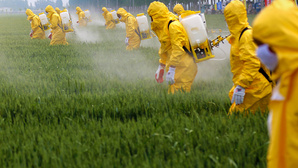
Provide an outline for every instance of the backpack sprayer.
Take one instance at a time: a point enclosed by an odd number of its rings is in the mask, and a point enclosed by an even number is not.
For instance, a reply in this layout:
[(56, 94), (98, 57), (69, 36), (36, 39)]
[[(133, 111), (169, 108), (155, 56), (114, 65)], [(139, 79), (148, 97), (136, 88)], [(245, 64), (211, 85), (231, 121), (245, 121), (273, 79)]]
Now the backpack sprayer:
[(212, 52), (213, 47), (218, 46), (220, 42), (224, 42), (222, 41), (228, 37), (229, 36), (221, 37), (223, 36), (218, 36), (218, 37), (212, 40), (207, 39), (206, 23), (205, 19), (204, 14), (200, 14), (200, 12), (189, 11), (185, 11), (181, 16), (179, 20), (185, 29), (187, 33), (190, 43), (191, 51), (188, 51), (185, 46), (184, 49), (188, 53), (193, 56), (196, 63), (204, 61), (215, 57)]
[(89, 10), (88, 9), (84, 11), (87, 22), (92, 22), (91, 18), (91, 14)]
[(119, 24), (120, 22), (118, 17), (117, 16), (117, 12), (115, 10), (111, 10), (111, 12), (113, 19), (115, 23), (115, 24)]
[(66, 12), (61, 12), (60, 15), (62, 22), (62, 28), (64, 32), (72, 32), (74, 31), (73, 28), (71, 19), (69, 14), (68, 11), (64, 11)]
[(39, 13), (39, 18), (41, 22), (41, 29), (45, 31), (51, 28), (49, 27), (50, 25), (48, 21), (47, 16), (43, 13)]
[(140, 36), (141, 40), (149, 39), (153, 37), (156, 37), (156, 35), (151, 31), (150, 30), (147, 17), (143, 14), (145, 13), (140, 13), (139, 15), (138, 13), (136, 18), (139, 28), (140, 32)]

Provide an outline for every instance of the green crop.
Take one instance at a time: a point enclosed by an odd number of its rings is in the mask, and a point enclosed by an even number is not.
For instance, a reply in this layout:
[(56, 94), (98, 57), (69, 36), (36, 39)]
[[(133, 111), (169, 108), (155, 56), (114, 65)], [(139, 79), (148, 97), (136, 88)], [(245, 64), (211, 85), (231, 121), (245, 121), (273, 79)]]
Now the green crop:
[[(153, 77), (158, 66), (158, 39), (143, 41), (140, 50), (130, 52), (125, 50), (125, 31), (121, 28), (109, 31), (99, 24), (92, 23), (86, 28), (67, 35), (69, 46), (49, 46), (50, 40), (31, 40), (29, 36), (30, 25), (25, 16), (15, 16), (0, 16), (0, 90), (0, 163), (1, 167), (128, 167), (262, 167), (266, 167), (266, 157), (268, 142), (266, 123), (267, 114), (246, 115), (238, 114), (228, 117), (228, 112), (230, 104), (228, 93), (232, 85), (232, 79), (228, 59), (221, 61), (208, 61), (198, 64), (200, 70), (193, 85), (191, 93), (167, 94), (167, 87), (165, 83), (158, 85)], [(218, 29), (217, 15), (206, 17), (214, 22), (208, 22), (208, 26)], [(225, 27), (224, 22), (220, 26)]]

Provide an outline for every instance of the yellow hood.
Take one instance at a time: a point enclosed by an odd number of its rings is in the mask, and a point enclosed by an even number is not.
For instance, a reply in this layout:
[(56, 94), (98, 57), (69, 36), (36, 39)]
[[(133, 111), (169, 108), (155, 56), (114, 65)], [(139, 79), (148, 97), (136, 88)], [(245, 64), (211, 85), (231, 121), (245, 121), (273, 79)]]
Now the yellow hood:
[(120, 22), (121, 21), (122, 22), (126, 22), (124, 21), (128, 18), (126, 17), (133, 16), (131, 14), (127, 12), (124, 8), (119, 8), (117, 12), (117, 14), (121, 16)]
[(76, 12), (77, 10), (76, 14), (78, 14), (82, 12), (83, 12), (81, 8), (80, 7), (76, 7)]
[(178, 14), (179, 17), (181, 14), (184, 10), (183, 6), (180, 4), (176, 4), (174, 8), (173, 9), (174, 12)]
[(56, 12), (52, 6), (48, 5), (45, 9), (46, 12), (48, 13), (47, 16), (49, 19), (55, 12), (56, 14)]
[(291, 0), (275, 0), (272, 4), (261, 11), (259, 15), (258, 14), (253, 23), (253, 38), (263, 43), (268, 44), (277, 55), (278, 59), (278, 65), (276, 69), (273, 73), (273, 79), (278, 79), (282, 74), (289, 73), (298, 68), (298, 30), (298, 9), (295, 3)]
[(108, 12), (107, 8), (105, 7), (103, 7), (102, 10), (104, 13), (105, 14), (109, 13)]
[(247, 15), (246, 10), (244, 5), (241, 1), (237, 0), (233, 0), (225, 7), (224, 11), (224, 15), (229, 29), (231, 34), (234, 36), (239, 36), (241, 32), (244, 28), (249, 26), (249, 24), (247, 20)]
[(175, 18), (169, 11), (167, 7), (162, 3), (157, 1), (153, 1), (149, 6), (147, 11), (149, 16), (152, 17), (153, 20), (151, 24), (151, 29), (154, 31), (162, 30), (164, 27), (166, 23), (167, 25), (170, 20), (174, 20)]
[(57, 6), (55, 9), (55, 11), (58, 12), (56, 13), (60, 15), (61, 11)]
[(290, 0), (275, 0), (271, 5), (262, 10), (260, 14), (256, 17), (253, 23), (253, 37), (258, 40), (262, 42), (267, 44), (278, 51), (280, 49), (285, 49), (296, 50), (297, 53), (298, 47), (298, 9), (296, 5)]
[(33, 10), (27, 9), (26, 12), (27, 17), (28, 15), (27, 20), (32, 20), (35, 14), (31, 11)]

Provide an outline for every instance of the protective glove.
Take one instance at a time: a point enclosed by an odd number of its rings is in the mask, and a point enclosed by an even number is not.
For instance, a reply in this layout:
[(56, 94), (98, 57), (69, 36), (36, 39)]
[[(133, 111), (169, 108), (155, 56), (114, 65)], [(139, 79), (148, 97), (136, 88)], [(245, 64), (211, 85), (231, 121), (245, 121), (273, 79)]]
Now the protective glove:
[(175, 68), (171, 67), (170, 66), (168, 73), (167, 71), (166, 79), (167, 83), (169, 83), (171, 85), (175, 83), (174, 79), (175, 73)]
[(29, 35), (31, 38), (33, 35), (33, 31), (32, 29)]
[(125, 43), (127, 47), (129, 45), (128, 40), (129, 42), (129, 38), (127, 37), (126, 36)]
[(262, 44), (264, 45), (259, 46), (257, 50), (257, 56), (261, 61), (270, 71), (274, 71), (278, 63), (277, 55), (271, 51), (270, 50), (268, 45), (266, 44)]
[(159, 66), (155, 74), (155, 78), (158, 83), (163, 83), (163, 79), (164, 71), (165, 66), (159, 65)]
[(52, 33), (50, 33), (48, 37), (50, 39), (52, 39)]
[(231, 102), (232, 104), (235, 100), (236, 105), (239, 105), (243, 103), (245, 94), (245, 89), (242, 87), (238, 85), (237, 85), (235, 89), (234, 90), (233, 96)]

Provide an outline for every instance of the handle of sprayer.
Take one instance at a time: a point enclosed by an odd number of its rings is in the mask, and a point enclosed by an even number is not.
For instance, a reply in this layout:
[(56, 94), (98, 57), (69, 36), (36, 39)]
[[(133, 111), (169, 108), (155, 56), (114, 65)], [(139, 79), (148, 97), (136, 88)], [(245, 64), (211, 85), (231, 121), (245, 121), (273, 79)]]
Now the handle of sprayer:
[[(227, 35), (227, 36), (223, 37), (222, 36), (219, 36), (214, 39), (213, 39), (211, 44), (211, 50), (213, 47), (218, 46), (218, 44), (230, 36), (230, 35)], [(221, 40), (220, 41), (216, 41), (217, 40), (219, 39), (219, 37), (221, 37)], [(215, 41), (216, 41), (216, 42)]]

